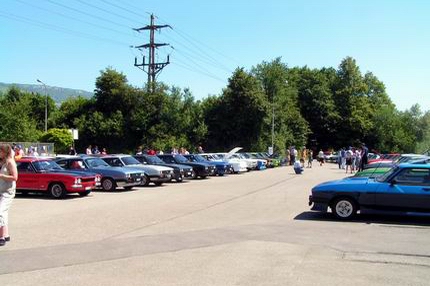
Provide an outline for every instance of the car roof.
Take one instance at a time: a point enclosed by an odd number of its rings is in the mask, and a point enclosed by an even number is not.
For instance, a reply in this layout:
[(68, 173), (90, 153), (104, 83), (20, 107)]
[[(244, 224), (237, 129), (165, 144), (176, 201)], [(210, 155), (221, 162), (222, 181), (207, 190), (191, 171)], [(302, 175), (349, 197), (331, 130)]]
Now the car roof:
[(402, 163), (398, 165), (401, 168), (417, 168), (430, 169), (430, 164), (418, 164), (406, 163)]
[(52, 161), (51, 158), (47, 158), (33, 157), (24, 157), (20, 159), (15, 160), (17, 161), (15, 162), (28, 162), (45, 161)]

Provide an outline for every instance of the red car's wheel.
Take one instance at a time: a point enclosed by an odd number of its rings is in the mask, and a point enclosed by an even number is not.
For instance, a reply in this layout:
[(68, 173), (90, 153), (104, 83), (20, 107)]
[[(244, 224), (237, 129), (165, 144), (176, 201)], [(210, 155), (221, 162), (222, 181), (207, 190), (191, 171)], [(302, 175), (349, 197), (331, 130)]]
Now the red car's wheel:
[(67, 192), (63, 184), (55, 182), (56, 183), (51, 183), (49, 186), (49, 195), (54, 198), (57, 199), (61, 199), (65, 197), (67, 193)]

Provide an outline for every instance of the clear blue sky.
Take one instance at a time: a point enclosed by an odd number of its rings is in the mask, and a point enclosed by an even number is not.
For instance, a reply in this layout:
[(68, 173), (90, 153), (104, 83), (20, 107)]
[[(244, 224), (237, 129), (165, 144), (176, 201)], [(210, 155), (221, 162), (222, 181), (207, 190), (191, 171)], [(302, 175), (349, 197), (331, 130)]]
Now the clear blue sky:
[(142, 87), (147, 78), (145, 73), (133, 66), (135, 56), (139, 56), (139, 51), (130, 47), (148, 42), (148, 33), (138, 33), (130, 29), (148, 25), (151, 11), (157, 16), (156, 24), (170, 24), (174, 30), (165, 29), (156, 34), (156, 41), (170, 43), (174, 48), (160, 48), (158, 54), (160, 61), (164, 61), (167, 54), (171, 54), (171, 64), (164, 69), (158, 79), (182, 88), (189, 87), (197, 100), (211, 94), (219, 94), (236, 67), (241, 66), (248, 70), (253, 66), (280, 56), (290, 67), (306, 65), (311, 68), (338, 67), (342, 59), (348, 56), (355, 58), (362, 72), (371, 71), (385, 83), (389, 96), (401, 111), (418, 102), (423, 110), (430, 110), (429, 72), (430, 62), (430, 0), (362, 0), (358, 1), (330, 0), (297, 1), (285, 0), (219, 0), (215, 1), (193, 0), (121, 0), (0, 0), (0, 34), (2, 41), (0, 51), (0, 82), (35, 83), (37, 78), (49, 85), (93, 91), (96, 78), (102, 70), (109, 66), (125, 74), (132, 85)]

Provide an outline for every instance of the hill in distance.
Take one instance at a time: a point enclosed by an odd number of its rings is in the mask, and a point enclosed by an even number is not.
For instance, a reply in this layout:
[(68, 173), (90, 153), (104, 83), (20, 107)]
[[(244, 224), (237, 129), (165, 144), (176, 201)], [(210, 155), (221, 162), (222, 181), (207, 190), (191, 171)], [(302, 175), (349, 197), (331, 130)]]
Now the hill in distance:
[(87, 98), (91, 98), (94, 94), (90, 92), (82, 90), (66, 88), (50, 86), (46, 85), (46, 92), (44, 86), (40, 84), (33, 84), (1, 83), (0, 81), (0, 93), (3, 93), (13, 86), (15, 86), (21, 90), (28, 92), (37, 93), (42, 94), (40, 95), (45, 95), (45, 92), (58, 104), (64, 101), (70, 97), (76, 97), (81, 96)]

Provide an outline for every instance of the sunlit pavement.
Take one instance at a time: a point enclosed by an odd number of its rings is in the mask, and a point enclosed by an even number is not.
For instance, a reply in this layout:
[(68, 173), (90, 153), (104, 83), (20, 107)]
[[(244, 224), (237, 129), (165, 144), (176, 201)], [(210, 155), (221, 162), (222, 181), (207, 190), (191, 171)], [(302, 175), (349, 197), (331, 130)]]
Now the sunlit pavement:
[(168, 184), (161, 187), (150, 187), (112, 193), (94, 192), (88, 197), (71, 196), (65, 200), (58, 201), (35, 195), (16, 198), (10, 212), (10, 229), (12, 241), (0, 249), (0, 285), (238, 285), (430, 285), (430, 217), (405, 217), (373, 215), (359, 215), (353, 222), (341, 222), (333, 220), (330, 215), (311, 212), (307, 204), (311, 187), (319, 182), (346, 177), (344, 170), (339, 170), (335, 164), (326, 164), (321, 167), (315, 163), (312, 169), (306, 168), (302, 175), (295, 175), (291, 166), (222, 177)]

